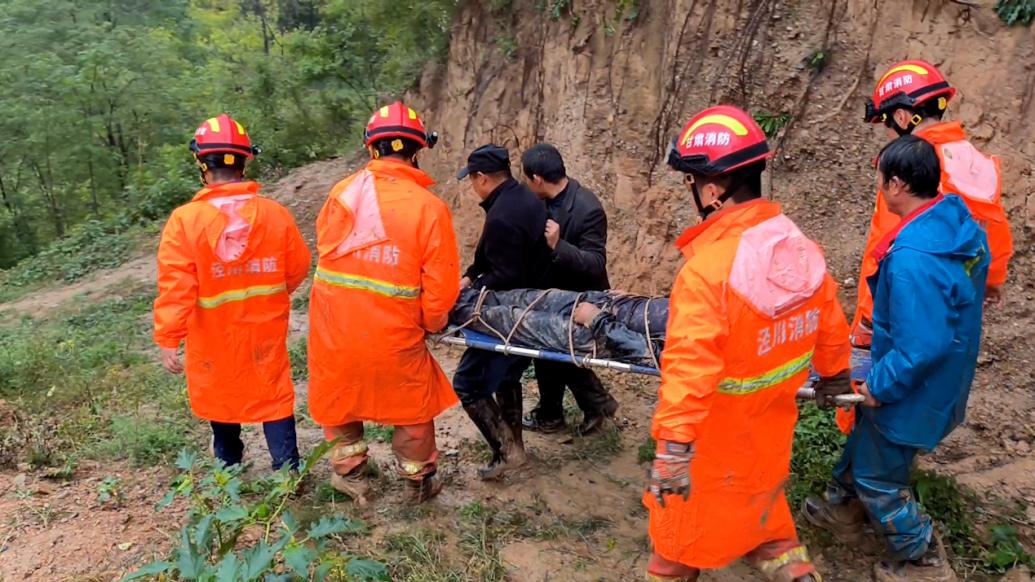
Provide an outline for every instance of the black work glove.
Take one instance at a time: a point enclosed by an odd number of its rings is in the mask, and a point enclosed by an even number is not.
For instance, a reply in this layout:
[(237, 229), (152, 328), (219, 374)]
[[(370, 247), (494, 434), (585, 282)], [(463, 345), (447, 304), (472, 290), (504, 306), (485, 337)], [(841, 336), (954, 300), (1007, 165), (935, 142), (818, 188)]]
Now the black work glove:
[(834, 396), (854, 393), (851, 383), (850, 371), (846, 370), (832, 377), (824, 378), (820, 378), (814, 385), (816, 405), (821, 408), (828, 408), (836, 406)]

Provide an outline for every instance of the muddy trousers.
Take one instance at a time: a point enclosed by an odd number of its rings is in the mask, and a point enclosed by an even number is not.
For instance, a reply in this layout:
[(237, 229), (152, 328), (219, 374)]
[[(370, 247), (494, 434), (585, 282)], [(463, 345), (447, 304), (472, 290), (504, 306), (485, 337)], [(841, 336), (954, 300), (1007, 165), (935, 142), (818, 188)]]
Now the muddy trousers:
[[(263, 423), (263, 430), (272, 460), (272, 466), (275, 471), (286, 465), (289, 469), (297, 470), (300, 462), (299, 452), (297, 447), (296, 428), (294, 416), (283, 419)], [(241, 433), (241, 424), (210, 421), (213, 433), (213, 451), (216, 457), (228, 465), (235, 465), (240, 463), (243, 457), (244, 445), (240, 437)]]
[(875, 528), (882, 534), (889, 549), (895, 558), (901, 560), (917, 559), (924, 555), (932, 539), (933, 527), (931, 517), (921, 512), (910, 486), (911, 471), (918, 449), (893, 443), (883, 436), (872, 420), (869, 413), (857, 411), (854, 428), (849, 436), (842, 456), (834, 469), (832, 482), (828, 485), (827, 500), (833, 504), (849, 503), (854, 497), (860, 500)]
[[(789, 581), (817, 572), (808, 555), (806, 548), (796, 540), (778, 540), (768, 542), (749, 552), (745, 558), (753, 565), (761, 570), (769, 580)], [(647, 580), (655, 582), (692, 582), (697, 580), (701, 573), (700, 569), (668, 560), (654, 552), (651, 556), (647, 570)]]
[[(438, 452), (436, 446), (434, 421), (411, 425), (395, 425), (391, 445), (396, 461), (395, 470), (403, 478), (419, 481), (436, 470)], [(330, 452), (331, 467), (337, 475), (345, 476), (363, 469), (368, 459), (368, 449), (364, 437), (363, 423), (358, 421), (337, 426), (323, 427), (326, 440), (339, 439)]]
[(563, 419), (563, 400), (565, 387), (569, 388), (580, 409), (586, 417), (613, 415), (618, 407), (618, 403), (607, 390), (593, 371), (570, 363), (555, 362), (544, 360), (534, 360), (534, 368), (540, 396), (536, 414), (539, 422)]

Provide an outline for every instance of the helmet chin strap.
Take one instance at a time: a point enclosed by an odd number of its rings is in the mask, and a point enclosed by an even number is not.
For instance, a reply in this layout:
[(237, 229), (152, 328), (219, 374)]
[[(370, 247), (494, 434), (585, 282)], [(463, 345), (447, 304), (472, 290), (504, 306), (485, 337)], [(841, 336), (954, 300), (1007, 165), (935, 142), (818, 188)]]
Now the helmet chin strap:
[(895, 131), (900, 136), (910, 135), (919, 124), (923, 122), (924, 118), (919, 115), (914, 113), (910, 120), (907, 122), (907, 126), (903, 128), (895, 121), (893, 116), (889, 117), (887, 125)]
[(732, 195), (732, 191), (728, 190), (719, 196), (711, 203), (707, 205), (702, 205), (700, 194), (698, 190), (696, 182), (690, 185), (696, 207), (702, 220), (706, 220), (710, 215), (719, 210)]

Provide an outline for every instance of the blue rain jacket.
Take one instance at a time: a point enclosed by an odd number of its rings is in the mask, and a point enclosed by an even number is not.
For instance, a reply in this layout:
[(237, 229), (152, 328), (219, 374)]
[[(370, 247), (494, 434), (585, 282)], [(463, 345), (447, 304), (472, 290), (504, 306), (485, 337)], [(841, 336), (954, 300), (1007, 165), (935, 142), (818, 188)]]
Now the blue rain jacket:
[(963, 421), (979, 350), (985, 283), (990, 262), (986, 235), (957, 196), (948, 195), (904, 224), (885, 256), (880, 260), (878, 271), (867, 280), (874, 298), (872, 356), (873, 365), (866, 379), (872, 395), (883, 405), (877, 408), (860, 408), (887, 439), (897, 444), (930, 450)]

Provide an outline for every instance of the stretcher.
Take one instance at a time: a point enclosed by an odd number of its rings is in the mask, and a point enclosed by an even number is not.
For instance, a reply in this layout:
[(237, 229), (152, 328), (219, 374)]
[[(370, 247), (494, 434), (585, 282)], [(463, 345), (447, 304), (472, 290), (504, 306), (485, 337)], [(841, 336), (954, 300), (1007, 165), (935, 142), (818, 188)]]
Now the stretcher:
[[(619, 372), (660, 377), (660, 372), (657, 368), (598, 358), (583, 354), (574, 354), (550, 351), (508, 344), (497, 338), (466, 329), (451, 329), (436, 337), (436, 342), (454, 346), (484, 350), (508, 355), (576, 364), (580, 366), (613, 370)], [(859, 394), (837, 395), (834, 400), (837, 405), (846, 408), (861, 403), (865, 398)], [(811, 377), (803, 387), (798, 390), (797, 398), (811, 400), (816, 398)]]

